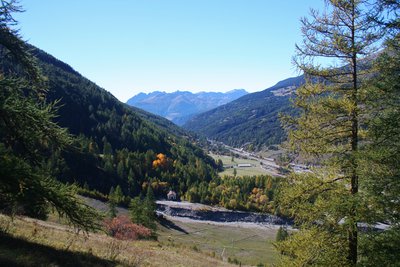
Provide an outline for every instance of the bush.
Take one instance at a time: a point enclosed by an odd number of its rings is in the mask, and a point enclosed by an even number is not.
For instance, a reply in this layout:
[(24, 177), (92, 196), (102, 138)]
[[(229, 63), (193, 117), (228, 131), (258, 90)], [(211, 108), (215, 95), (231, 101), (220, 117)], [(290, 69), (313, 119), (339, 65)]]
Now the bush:
[(82, 196), (87, 197), (93, 198), (94, 199), (99, 200), (103, 202), (107, 202), (108, 200), (108, 196), (96, 190), (91, 190), (87, 188), (83, 187), (77, 187), (77, 193)]
[(125, 215), (120, 215), (116, 217), (111, 219), (105, 219), (104, 223), (106, 230), (109, 235), (122, 240), (135, 240), (145, 238), (149, 238), (151, 235), (151, 230), (141, 225), (135, 224), (131, 221), (129, 217)]
[(233, 264), (240, 265), (241, 265), (241, 263), (237, 258), (233, 258), (233, 259), (229, 257), (228, 258), (228, 262)]
[(283, 227), (281, 225), (276, 235), (276, 241), (278, 242), (286, 240), (289, 236), (289, 232), (287, 231), (286, 227)]

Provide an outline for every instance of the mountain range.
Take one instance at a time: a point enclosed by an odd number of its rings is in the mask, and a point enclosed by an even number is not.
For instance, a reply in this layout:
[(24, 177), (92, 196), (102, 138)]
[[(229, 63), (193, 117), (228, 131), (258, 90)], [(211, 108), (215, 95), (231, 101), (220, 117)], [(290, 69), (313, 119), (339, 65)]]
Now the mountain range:
[(204, 92), (194, 93), (186, 91), (178, 91), (171, 93), (157, 91), (150, 93), (140, 93), (127, 101), (127, 104), (161, 116), (173, 122), (178, 125), (182, 125), (194, 116), (201, 113), (225, 104), (237, 99), (247, 94), (247, 92), (243, 89), (236, 89), (225, 93), (217, 92)]
[(232, 146), (239, 147), (246, 145), (250, 148), (257, 150), (269, 145), (281, 143), (286, 137), (279, 120), (279, 113), (290, 113), (294, 111), (291, 105), (290, 99), (297, 88), (305, 82), (303, 75), (282, 80), (275, 85), (262, 91), (245, 95), (231, 102), (195, 116), (187, 121), (182, 127), (188, 130), (193, 131), (214, 140), (219, 141)]
[[(37, 48), (30, 46), (30, 52), (35, 58), (42, 75), (46, 77), (46, 101), (51, 102), (57, 101), (57, 105), (55, 122), (67, 129), (74, 137), (74, 144), (68, 149), (50, 156), (48, 164), (54, 174), (61, 182), (76, 183), (92, 190), (97, 190), (103, 193), (108, 193), (111, 187), (121, 186), (124, 195), (137, 196), (149, 182), (157, 186), (156, 195), (164, 195), (166, 190), (172, 189), (183, 195), (195, 182), (208, 181), (216, 176), (216, 162), (202, 151), (195, 143), (193, 135), (164, 118), (127, 105), (117, 100), (113, 95), (81, 75), (67, 64)], [(0, 68), (5, 71), (14, 64), (0, 53)], [(14, 73), (19, 73), (17, 68)]]
[[(291, 104), (291, 98), (295, 98), (294, 93), (298, 87), (305, 83), (305, 77), (302, 75), (283, 80), (271, 87), (259, 92), (248, 94), (226, 104), (195, 116), (188, 120), (182, 127), (206, 137), (236, 147), (241, 147), (246, 146), (247, 149), (251, 149), (259, 150), (274, 144), (279, 144), (286, 139), (285, 133), (281, 126), (279, 118), (280, 113), (292, 114), (296, 111)], [(358, 68), (360, 70), (370, 69), (374, 58), (379, 54), (375, 54), (359, 61)], [(343, 71), (350, 66), (346, 65), (339, 68)]]

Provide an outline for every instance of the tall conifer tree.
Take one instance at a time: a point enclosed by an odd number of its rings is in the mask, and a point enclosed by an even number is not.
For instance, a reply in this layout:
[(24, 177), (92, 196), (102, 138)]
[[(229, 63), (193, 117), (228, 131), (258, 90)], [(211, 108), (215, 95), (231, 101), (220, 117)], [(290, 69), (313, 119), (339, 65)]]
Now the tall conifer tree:
[(379, 12), (372, 18), (382, 26), (382, 30), (386, 33), (384, 48), (379, 55), (374, 66), (376, 73), (367, 91), (367, 101), (366, 105), (369, 111), (368, 135), (369, 139), (362, 161), (361, 175), (366, 178), (362, 191), (375, 211), (371, 219), (376, 222), (384, 222), (390, 225), (385, 231), (368, 231), (361, 236), (360, 252), (361, 256), (360, 266), (398, 266), (400, 251), (400, 166), (400, 51), (400, 0), (379, 0), (375, 10)]
[(290, 175), (282, 189), (279, 201), (282, 210), (293, 216), (300, 227), (300, 231), (278, 246), (283, 254), (282, 262), (284, 266), (292, 261), (299, 265), (347, 266), (355, 266), (358, 258), (358, 223), (369, 216), (364, 212), (367, 204), (363, 202), (359, 192), (360, 176), (359, 155), (364, 136), (364, 98), (363, 94), (364, 82), (368, 77), (368, 64), (362, 60), (374, 52), (374, 46), (380, 36), (375, 23), (368, 18), (369, 2), (362, 0), (331, 0), (326, 2), (326, 9), (322, 14), (311, 9), (311, 19), (302, 18), (303, 44), (296, 46), (297, 54), (293, 60), (307, 78), (306, 84), (298, 90), (294, 104), (301, 111), (298, 117), (284, 117), (288, 133), (290, 148), (316, 166), (311, 173)]
[(47, 170), (46, 163), (52, 154), (72, 145), (72, 138), (67, 131), (54, 123), (56, 103), (46, 104), (45, 99), (44, 80), (29, 51), (27, 44), (19, 38), (17, 31), (13, 30), (16, 22), (12, 16), (13, 12), (22, 11), (16, 0), (2, 0), (0, 3), (0, 58), (1, 62), (0, 77), (0, 210), (9, 213), (19, 213), (40, 218), (46, 218), (49, 205), (56, 209), (60, 215), (66, 216), (73, 225), (88, 230), (99, 226), (96, 222), (98, 213), (86, 205), (76, 196), (74, 188), (62, 184), (55, 180)]

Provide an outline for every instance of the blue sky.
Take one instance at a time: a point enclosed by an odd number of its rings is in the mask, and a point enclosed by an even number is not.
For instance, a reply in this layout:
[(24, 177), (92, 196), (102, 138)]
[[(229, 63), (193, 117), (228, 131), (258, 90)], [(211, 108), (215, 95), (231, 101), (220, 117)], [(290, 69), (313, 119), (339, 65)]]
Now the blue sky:
[(80, 73), (112, 93), (123, 102), (140, 92), (185, 90), (194, 92), (205, 91), (227, 91), (239, 88), (243, 88), (251, 92), (260, 91), (273, 85), (280, 80), (299, 74), (290, 62), (294, 52), (294, 45), (301, 42), (299, 17), (308, 15), (310, 7), (320, 10), (323, 5), (323, 0), (289, 0), (285, 1), (265, 0), (94, 0), (20, 0), (25, 12), (17, 15), (20, 31), (24, 39), (70, 65)]

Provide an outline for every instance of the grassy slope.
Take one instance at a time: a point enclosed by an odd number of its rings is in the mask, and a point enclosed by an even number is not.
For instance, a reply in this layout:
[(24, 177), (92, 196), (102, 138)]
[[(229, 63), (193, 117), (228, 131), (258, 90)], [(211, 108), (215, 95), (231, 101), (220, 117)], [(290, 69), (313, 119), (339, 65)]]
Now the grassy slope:
[(153, 241), (120, 241), (100, 233), (87, 235), (81, 233), (76, 234), (74, 230), (58, 224), (24, 218), (16, 218), (13, 222), (7, 217), (0, 214), (0, 266), (7, 266), (197, 266), (233, 266), (217, 259), (191, 249), (180, 246), (172, 246)]
[[(251, 167), (240, 167), (236, 168), (237, 173), (237, 177), (244, 176), (265, 175), (268, 174), (265, 170), (261, 168), (260, 163), (259, 161), (254, 160), (250, 159), (234, 158), (234, 162), (232, 162), (232, 157), (228, 156), (221, 155), (209, 154), (216, 160), (221, 159), (224, 165), (229, 165), (246, 164), (248, 163), (254, 165)], [(229, 168), (218, 174), (222, 177), (226, 175), (231, 176), (233, 176), (233, 172), (234, 170), (233, 168)]]
[(171, 245), (176, 244), (182, 244), (215, 256), (222, 257), (226, 260), (230, 258), (231, 260), (236, 259), (246, 265), (256, 265), (262, 262), (266, 267), (275, 262), (278, 255), (272, 243), (275, 239), (277, 229), (246, 228), (242, 227), (221, 225), (214, 225), (205, 223), (189, 222), (182, 222), (174, 221), (172, 226), (164, 227), (160, 227), (158, 232), (160, 242)]
[[(277, 229), (273, 228), (268, 229), (264, 228), (248, 228), (233, 226), (229, 226), (213, 225), (202, 222), (182, 222), (174, 220), (161, 220), (157, 233), (160, 243), (169, 247), (173, 246), (190, 248), (201, 251), (209, 255), (215, 256), (220, 258), (224, 247), (225, 249), (224, 257), (226, 261), (228, 257), (232, 259), (236, 258), (244, 264), (256, 265), (262, 262), (266, 267), (275, 262), (278, 255), (272, 244), (275, 240)], [(86, 203), (93, 207), (104, 212), (108, 209), (107, 205), (101, 202), (89, 198), (85, 198)], [(119, 208), (119, 214), (127, 214), (127, 210), (123, 208)], [(232, 249), (232, 240), (235, 242)]]

